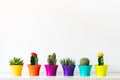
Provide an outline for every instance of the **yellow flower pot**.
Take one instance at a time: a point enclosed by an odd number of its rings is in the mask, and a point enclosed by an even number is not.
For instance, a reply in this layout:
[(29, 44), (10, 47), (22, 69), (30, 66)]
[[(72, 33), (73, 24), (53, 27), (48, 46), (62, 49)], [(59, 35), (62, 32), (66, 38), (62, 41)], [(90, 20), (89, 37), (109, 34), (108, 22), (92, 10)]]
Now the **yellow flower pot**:
[(22, 74), (23, 65), (10, 65), (11, 72), (13, 76), (21, 76)]
[(96, 76), (102, 76), (100, 77), (104, 76), (103, 77), (107, 75), (108, 65), (95, 65)]

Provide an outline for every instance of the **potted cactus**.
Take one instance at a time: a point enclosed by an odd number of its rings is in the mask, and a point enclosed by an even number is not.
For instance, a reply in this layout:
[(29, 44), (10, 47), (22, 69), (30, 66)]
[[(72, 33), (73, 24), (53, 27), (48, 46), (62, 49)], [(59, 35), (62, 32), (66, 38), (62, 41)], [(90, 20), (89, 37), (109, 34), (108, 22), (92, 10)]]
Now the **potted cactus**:
[(78, 65), (80, 74), (80, 76), (90, 76), (92, 65), (90, 65), (90, 60), (87, 58), (81, 58), (80, 61), (80, 65)]
[(12, 75), (15, 76), (21, 76), (22, 75), (22, 71), (24, 63), (22, 59), (17, 57), (12, 58), (14, 59), (10, 59), (9, 63)]
[(58, 65), (56, 65), (57, 59), (56, 60), (56, 55), (57, 54), (53, 53), (49, 55), (48, 56), (47, 60), (48, 64), (45, 64), (46, 74), (48, 76), (56, 76), (56, 72), (57, 72)]
[(41, 66), (42, 65), (38, 64), (38, 58), (36, 53), (34, 52), (32, 52), (31, 55), (30, 60), (30, 64), (28, 64), (29, 75), (32, 76), (39, 76), (39, 73)]
[(104, 64), (104, 60), (103, 56), (104, 56), (102, 52), (98, 52), (98, 56), (97, 54), (98, 60), (98, 64), (96, 66), (95, 64), (96, 76), (106, 76), (107, 75), (108, 65), (106, 64)]
[(75, 60), (74, 60), (70, 58), (64, 58), (60, 60), (60, 63), (62, 66), (64, 74), (64, 76), (74, 76), (75, 63)]

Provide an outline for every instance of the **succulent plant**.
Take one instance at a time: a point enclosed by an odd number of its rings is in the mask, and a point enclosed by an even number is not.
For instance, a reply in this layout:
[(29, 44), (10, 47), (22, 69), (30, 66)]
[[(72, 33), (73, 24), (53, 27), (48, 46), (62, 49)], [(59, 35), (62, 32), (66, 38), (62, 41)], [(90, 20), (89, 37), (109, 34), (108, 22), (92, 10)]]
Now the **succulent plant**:
[(54, 53), (50, 54), (52, 55), (48, 55), (47, 61), (49, 65), (55, 65), (57, 61), (56, 56), (56, 54)]
[(12, 65), (23, 65), (24, 63), (22, 59), (20, 58), (15, 57), (12, 59), (10, 59), (9, 64)]
[(102, 52), (98, 52), (98, 56), (97, 54), (98, 58), (98, 65), (104, 65), (104, 61), (103, 54)]
[(89, 65), (90, 61), (88, 58), (81, 58), (80, 61), (80, 65), (87, 66), (85, 65)]
[(75, 65), (75, 60), (74, 60), (70, 58), (64, 58), (60, 60), (61, 65), (70, 65), (68, 66), (72, 65)]
[(30, 61), (31, 65), (38, 65), (38, 58), (36, 53), (34, 52), (31, 53)]

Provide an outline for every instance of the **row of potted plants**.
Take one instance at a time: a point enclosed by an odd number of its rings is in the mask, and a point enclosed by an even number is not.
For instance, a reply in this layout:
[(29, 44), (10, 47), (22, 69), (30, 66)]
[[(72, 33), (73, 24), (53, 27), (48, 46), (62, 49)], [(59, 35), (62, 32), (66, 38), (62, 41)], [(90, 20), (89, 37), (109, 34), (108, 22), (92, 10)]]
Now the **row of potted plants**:
[[(49, 63), (44, 65), (46, 70), (46, 75), (49, 76), (56, 76), (57, 72), (58, 65), (55, 63), (57, 62), (56, 55), (55, 53), (48, 55), (47, 62)], [(75, 64), (75, 60), (71, 58), (64, 58), (60, 60), (60, 64), (62, 65), (63, 71), (64, 76), (74, 76), (74, 70), (76, 66)], [(38, 64), (38, 58), (36, 53), (34, 51), (32, 54), (31, 52), (30, 60), (30, 64), (28, 64), (29, 75), (32, 76), (38, 76), (41, 74), (39, 74), (40, 72), (41, 64)], [(10, 59), (9, 64), (10, 64), (11, 72), (13, 76), (20, 76), (22, 75), (22, 71), (24, 63), (24, 61), (20, 58), (15, 57), (12, 59)], [(98, 52), (98, 64), (95, 65), (96, 76), (106, 76), (108, 68), (108, 67), (109, 66), (104, 64), (103, 54), (102, 52)], [(90, 64), (90, 60), (87, 58), (81, 58), (80, 61), (80, 65), (78, 65), (79, 70), (80, 74), (80, 76), (90, 76), (92, 67), (93, 65)]]

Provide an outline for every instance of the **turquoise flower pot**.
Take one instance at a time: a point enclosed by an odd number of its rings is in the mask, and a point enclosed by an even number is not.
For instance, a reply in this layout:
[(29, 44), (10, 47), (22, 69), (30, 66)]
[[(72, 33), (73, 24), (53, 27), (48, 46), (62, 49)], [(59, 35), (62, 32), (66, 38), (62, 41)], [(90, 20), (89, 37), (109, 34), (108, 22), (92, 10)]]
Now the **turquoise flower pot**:
[(92, 67), (92, 65), (85, 66), (79, 65), (78, 66), (80, 74), (80, 76), (90, 76)]

